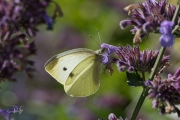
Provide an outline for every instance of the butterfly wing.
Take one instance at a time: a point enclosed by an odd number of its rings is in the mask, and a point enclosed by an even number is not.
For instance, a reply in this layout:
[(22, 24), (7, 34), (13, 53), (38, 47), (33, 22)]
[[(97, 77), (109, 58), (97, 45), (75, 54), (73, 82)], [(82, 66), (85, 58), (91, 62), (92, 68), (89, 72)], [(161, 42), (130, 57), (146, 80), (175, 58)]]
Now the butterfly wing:
[(75, 49), (64, 52), (54, 56), (47, 61), (44, 66), (46, 71), (59, 82), (64, 85), (69, 76), (71, 76), (71, 73), (77, 65), (78, 65), (85, 59), (90, 56), (92, 56), (96, 54), (93, 50), (91, 50), (83, 48), (77, 48), (79, 49)]
[(100, 79), (101, 63), (101, 56), (97, 54), (88, 57), (82, 61), (81, 62), (81, 63), (76, 66), (70, 74), (64, 86), (65, 92), (71, 96), (74, 97), (81, 97), (88, 96), (94, 93), (98, 90), (100, 84), (99, 79)]

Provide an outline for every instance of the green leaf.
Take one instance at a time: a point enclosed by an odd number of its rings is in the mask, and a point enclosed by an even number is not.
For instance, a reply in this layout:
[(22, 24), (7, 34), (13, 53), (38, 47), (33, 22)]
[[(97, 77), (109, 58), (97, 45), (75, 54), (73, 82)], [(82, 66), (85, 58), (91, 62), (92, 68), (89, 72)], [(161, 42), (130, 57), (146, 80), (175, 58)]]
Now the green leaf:
[(143, 81), (139, 74), (136, 72), (137, 73), (132, 73), (126, 72), (127, 80), (128, 78), (127, 82), (129, 86), (135, 87), (142, 86), (143, 85)]

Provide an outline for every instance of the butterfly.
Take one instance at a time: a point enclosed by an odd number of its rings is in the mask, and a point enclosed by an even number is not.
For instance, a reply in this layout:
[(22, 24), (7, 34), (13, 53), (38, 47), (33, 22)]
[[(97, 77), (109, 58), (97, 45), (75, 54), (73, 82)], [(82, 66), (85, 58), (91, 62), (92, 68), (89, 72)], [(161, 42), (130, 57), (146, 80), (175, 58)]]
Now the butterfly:
[(100, 80), (101, 66), (103, 59), (102, 52), (103, 54), (104, 49), (102, 49), (95, 51), (89, 49), (83, 48), (76, 48), (78, 49), (74, 49), (63, 52), (54, 56), (47, 61), (44, 66), (46, 71), (54, 78), (60, 83), (64, 86), (64, 89), (67, 94), (73, 97), (83, 97), (91, 95), (95, 93), (98, 89), (100, 85)]

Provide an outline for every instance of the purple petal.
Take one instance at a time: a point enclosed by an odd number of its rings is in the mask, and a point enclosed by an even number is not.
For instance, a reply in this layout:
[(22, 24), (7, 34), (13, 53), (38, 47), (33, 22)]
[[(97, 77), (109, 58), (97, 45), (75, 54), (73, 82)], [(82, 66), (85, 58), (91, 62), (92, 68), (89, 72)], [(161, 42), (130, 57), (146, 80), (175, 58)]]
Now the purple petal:
[(158, 2), (155, 0), (150, 0), (154, 5)]
[(153, 108), (157, 108), (158, 106), (158, 100), (153, 100), (152, 102), (152, 106)]
[(103, 56), (103, 63), (106, 64), (108, 63), (109, 59), (108, 55), (109, 56), (107, 53), (104, 53)]
[(172, 74), (168, 74), (168, 79), (169, 79), (174, 76)]
[(168, 26), (173, 27), (174, 23), (171, 21), (164, 21), (161, 23), (161, 27)]
[(179, 90), (180, 86), (179, 83), (174, 83), (173, 86), (176, 90)]
[[(161, 3), (160, 7), (161, 9), (161, 14), (165, 14), (164, 13), (166, 10), (166, 0), (163, 0)], [(169, 12), (169, 9), (168, 10)]]
[(118, 50), (118, 47), (111, 45), (103, 43), (102, 45), (101, 43), (101, 48), (105, 48), (108, 49), (108, 55), (109, 55)]
[(167, 27), (163, 26), (164, 27), (160, 27), (159, 30), (161, 34), (171, 34), (171, 32), (168, 28), (167, 30)]
[(116, 116), (112, 113), (110, 115), (109, 113), (108, 119), (111, 120), (118, 120)]
[(148, 23), (143, 24), (143, 31), (146, 33), (148, 33), (149, 30), (150, 32), (152, 25), (150, 22), (146, 22)]
[(6, 118), (6, 120), (10, 120), (10, 114), (12, 114), (18, 112), (19, 112), (20, 115), (23, 110), (22, 107), (14, 106), (12, 107), (14, 108), (4, 109), (0, 109), (0, 114)]
[(161, 45), (165, 47), (169, 47), (173, 45), (174, 41), (174, 36), (171, 34), (167, 34), (169, 35), (162, 35), (159, 40)]
[(152, 83), (150, 80), (146, 80), (144, 83), (145, 86), (149, 86), (153, 84)]
[(0, 114), (6, 118), (6, 120), (10, 120), (10, 113), (6, 110), (4, 110), (0, 109)]
[(119, 66), (118, 69), (120, 72), (124, 72), (127, 68), (126, 66)]
[(128, 26), (134, 25), (138, 25), (137, 24), (135, 21), (131, 20), (122, 20), (119, 25), (121, 25), (119, 26), (123, 29)]
[(180, 76), (180, 68), (178, 68), (174, 74), (174, 75), (172, 76), (176, 78)]
[(159, 29), (160, 33), (163, 34), (171, 34), (173, 25), (174, 23), (171, 21), (163, 21), (161, 24), (160, 28)]
[(54, 21), (53, 20), (50, 16), (45, 13), (43, 16), (45, 21), (47, 25), (47, 30), (52, 30), (53, 28)]
[(132, 66), (131, 65), (128, 69), (128, 72), (133, 72), (134, 71), (134, 67)]

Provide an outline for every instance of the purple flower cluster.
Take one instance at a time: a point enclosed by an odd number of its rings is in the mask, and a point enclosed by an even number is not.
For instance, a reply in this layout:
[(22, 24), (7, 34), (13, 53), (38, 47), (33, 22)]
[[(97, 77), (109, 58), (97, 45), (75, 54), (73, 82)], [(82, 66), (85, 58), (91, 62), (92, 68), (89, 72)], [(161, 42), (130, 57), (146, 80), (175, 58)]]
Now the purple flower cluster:
[[(112, 113), (110, 115), (109, 113), (108, 120), (123, 120), (123, 118), (122, 117), (118, 118)], [(126, 117), (124, 120), (128, 120)]]
[(35, 43), (33, 42), (32, 42), (28, 44), (24, 44), (27, 42), (27, 38), (25, 34), (22, 33), (18, 34), (17, 32), (17, 35), (11, 39), (8, 39), (11, 41), (4, 41), (3, 44), (0, 44), (0, 55), (1, 53), (0, 62), (0, 75), (1, 81), (4, 80), (14, 81), (17, 79), (13, 78), (13, 74), (18, 71), (25, 71), (30, 79), (34, 70), (35, 72), (35, 68), (33, 68), (34, 63), (32, 60), (28, 60), (28, 56), (32, 55), (36, 53)]
[[(1, 40), (7, 40), (11, 35), (11, 33), (19, 32), (22, 28), (29, 36), (33, 37), (36, 33), (38, 31), (37, 26), (38, 25), (45, 23), (47, 24), (49, 29), (52, 28), (53, 22), (55, 18), (51, 18), (47, 13), (46, 10), (48, 6), (52, 1), (50, 0), (30, 0), (32, 1), (24, 0), (15, 0), (7, 1), (4, 0), (0, 1), (0, 32)], [(51, 17), (59, 15), (60, 16), (62, 15), (62, 11), (61, 13), (60, 8), (56, 8), (56, 11), (55, 11), (53, 16)], [(57, 5), (55, 5), (55, 7), (60, 7)], [(57, 3), (52, 2), (55, 4)]]
[[(5, 80), (14, 81), (13, 74), (18, 71), (25, 71), (30, 78), (32, 77), (32, 73), (35, 69), (33, 67), (34, 62), (28, 59), (29, 56), (35, 54), (36, 50), (34, 41), (30, 41), (29, 42), (28, 37), (34, 37), (38, 31), (37, 26), (43, 24), (47, 24), (47, 29), (52, 29), (54, 23), (54, 19), (59, 16), (62, 16), (62, 13), (59, 7), (56, 3), (51, 0), (9, 0), (11, 1), (6, 0), (2, 0), (1, 2), (0, 0), (0, 55), (1, 53), (0, 62), (0, 81)], [(48, 6), (50, 3), (54, 3), (55, 7), (54, 15), (51, 17), (47, 14), (46, 10)]]
[(15, 106), (12, 107), (14, 108), (4, 109), (0, 109), (0, 114), (6, 118), (6, 120), (11, 120), (10, 114), (17, 113), (17, 111), (20, 115), (23, 111), (22, 106), (21, 107)]
[(101, 48), (106, 49), (107, 49), (107, 53), (106, 51), (103, 55), (103, 63), (105, 64), (109, 63), (109, 59), (110, 55), (118, 50), (119, 49), (115, 46), (103, 43), (102, 45), (101, 43)]
[(176, 7), (167, 3), (167, 0), (162, 0), (158, 1), (154, 0), (146, 0), (144, 3), (134, 4), (128, 6), (124, 9), (127, 11), (131, 18), (124, 20), (123, 19), (120, 23), (121, 28), (125, 28), (125, 27), (133, 25), (135, 27), (130, 31), (134, 34), (135, 34), (133, 42), (136, 43), (141, 43), (141, 39), (145, 36), (146, 36), (151, 32), (159, 33), (158, 27), (159, 28), (161, 24), (161, 22), (166, 20), (168, 21), (172, 20), (173, 16), (175, 12)]
[[(126, 46), (121, 46), (117, 47), (110, 45), (106, 44), (102, 44), (101, 47), (104, 48), (108, 49), (108, 52), (103, 55), (106, 60), (106, 63), (116, 63), (119, 71), (122, 72), (126, 71), (131, 72), (135, 71), (144, 72), (151, 72), (151, 71), (153, 67), (159, 52), (158, 51), (146, 50), (145, 50), (141, 52), (139, 47), (138, 46), (132, 47), (128, 45)], [(159, 70), (164, 66), (165, 66), (169, 64), (169, 56), (164, 56), (160, 63)], [(109, 59), (110, 54), (115, 53), (116, 58), (113, 58), (113, 61)], [(107, 62), (108, 61), (110, 62)]]
[(174, 74), (175, 75), (168, 74), (168, 78), (165, 80), (161, 80), (163, 79), (159, 76), (156, 76), (153, 81), (149, 81), (149, 80), (145, 82), (145, 85), (149, 87), (150, 88), (149, 90), (148, 97), (151, 99), (153, 99), (153, 108), (157, 108), (159, 109), (161, 114), (165, 114), (176, 113), (178, 114), (178, 117), (180, 117), (180, 110), (174, 105), (179, 105), (180, 103), (180, 68), (178, 68)]

